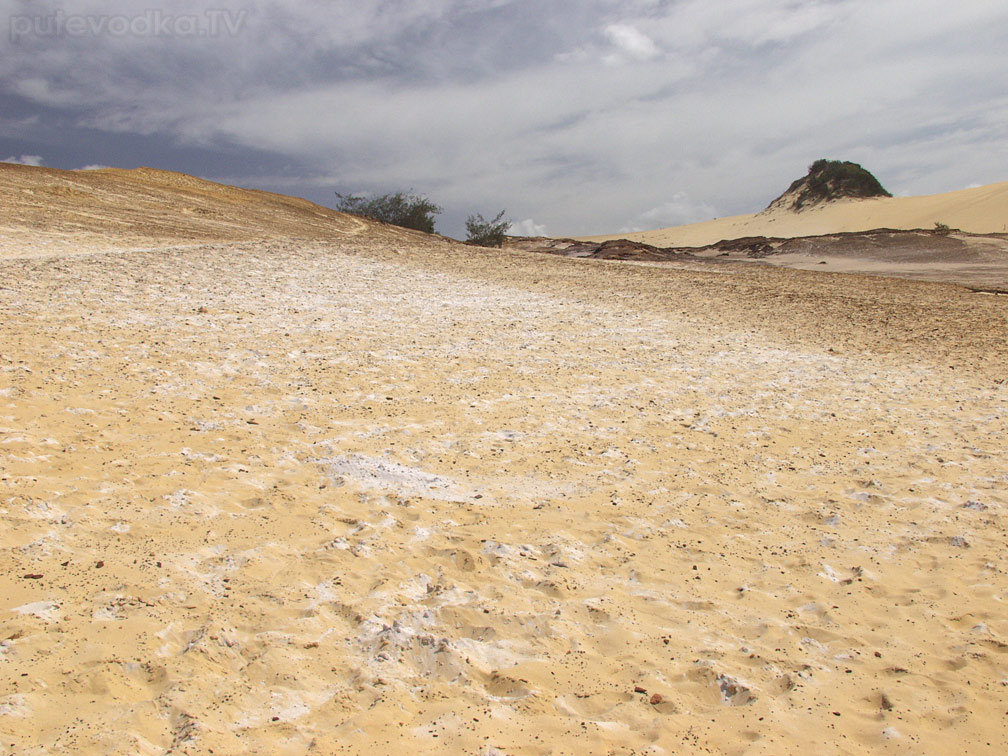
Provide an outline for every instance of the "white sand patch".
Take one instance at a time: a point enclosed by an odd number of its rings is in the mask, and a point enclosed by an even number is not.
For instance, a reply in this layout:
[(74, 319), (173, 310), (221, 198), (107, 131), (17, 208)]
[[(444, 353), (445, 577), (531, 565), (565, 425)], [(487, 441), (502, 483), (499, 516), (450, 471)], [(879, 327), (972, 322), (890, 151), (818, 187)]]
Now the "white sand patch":
[(466, 498), (467, 494), (456, 481), (443, 476), (432, 474), (422, 469), (379, 458), (356, 454), (311, 460), (316, 464), (320, 464), (332, 478), (344, 480), (363, 490), (385, 492), (400, 496), (416, 496), (445, 501), (460, 501)]
[(62, 616), (61, 605), (55, 601), (39, 601), (12, 608), (10, 611), (19, 614), (33, 616), (47, 623), (53, 623), (61, 620)]

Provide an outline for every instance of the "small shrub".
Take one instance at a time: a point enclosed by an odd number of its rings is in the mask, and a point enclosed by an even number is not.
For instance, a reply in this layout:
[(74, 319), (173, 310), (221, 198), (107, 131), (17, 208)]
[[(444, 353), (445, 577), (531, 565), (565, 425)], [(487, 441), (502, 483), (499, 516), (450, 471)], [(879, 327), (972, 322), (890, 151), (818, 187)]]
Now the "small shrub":
[(511, 224), (510, 220), (503, 219), (506, 211), (502, 210), (498, 215), (491, 220), (487, 220), (479, 213), (469, 216), (466, 222), (467, 237), (466, 244), (488, 247), (502, 247), (508, 230)]
[(952, 230), (949, 226), (943, 223), (936, 221), (933, 230), (935, 234), (942, 236), (946, 236), (950, 234)]
[(369, 198), (361, 196), (336, 194), (340, 201), (336, 209), (339, 211), (429, 233), (434, 233), (434, 216), (442, 212), (442, 208), (421, 195), (414, 194), (411, 190), (407, 192), (399, 192)]

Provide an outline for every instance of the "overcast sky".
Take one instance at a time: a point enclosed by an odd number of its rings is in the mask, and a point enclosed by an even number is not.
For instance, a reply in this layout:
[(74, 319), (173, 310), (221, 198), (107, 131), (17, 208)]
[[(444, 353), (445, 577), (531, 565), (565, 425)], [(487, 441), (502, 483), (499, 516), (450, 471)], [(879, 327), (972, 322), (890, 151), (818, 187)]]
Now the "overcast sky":
[(175, 0), (158, 11), (157, 3), (0, 0), (6, 27), (0, 41), (0, 158), (61, 168), (145, 165), (188, 172), (218, 181), (300, 195), (332, 207), (335, 191), (366, 193), (412, 188), (445, 206), (437, 230), (457, 237), (468, 213), (507, 210), (523, 231), (565, 235), (653, 228), (760, 210), (818, 157), (853, 160), (867, 167), (895, 194), (925, 194), (1008, 180), (1008, 6), (1005, 0), (553, 0)]

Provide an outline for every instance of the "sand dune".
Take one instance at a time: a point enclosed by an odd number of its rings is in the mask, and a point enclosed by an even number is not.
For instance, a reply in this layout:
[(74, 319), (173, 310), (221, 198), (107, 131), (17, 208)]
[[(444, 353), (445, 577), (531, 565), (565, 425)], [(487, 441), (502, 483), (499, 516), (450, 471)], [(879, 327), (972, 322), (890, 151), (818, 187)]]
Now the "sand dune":
[(887, 228), (894, 229), (932, 229), (937, 221), (964, 231), (982, 234), (993, 233), (1008, 233), (1008, 181), (986, 186), (930, 196), (843, 200), (797, 212), (777, 211), (727, 217), (700, 223), (648, 231), (585, 237), (592, 240), (624, 238), (661, 247), (704, 246), (723, 240), (754, 236), (782, 237), (786, 238)]
[(350, 237), (366, 232), (388, 240), (420, 238), (414, 232), (372, 224), (298, 198), (223, 185), (184, 174), (147, 168), (68, 171), (0, 163), (0, 187), (6, 211), (0, 221), (0, 255), (26, 255), (73, 254), (98, 248), (139, 249), (215, 241), (247, 241), (280, 237), (309, 239)]
[(553, 754), (839, 754), (1002, 753), (1008, 748), (1008, 579), (1004, 565), (1008, 504), (1008, 300), (945, 285), (740, 265), (640, 265), (476, 249), (352, 219), (305, 203), (152, 173), (64, 174), (3, 169), (0, 196), (6, 208), (0, 255), (0, 752), (15, 754)]

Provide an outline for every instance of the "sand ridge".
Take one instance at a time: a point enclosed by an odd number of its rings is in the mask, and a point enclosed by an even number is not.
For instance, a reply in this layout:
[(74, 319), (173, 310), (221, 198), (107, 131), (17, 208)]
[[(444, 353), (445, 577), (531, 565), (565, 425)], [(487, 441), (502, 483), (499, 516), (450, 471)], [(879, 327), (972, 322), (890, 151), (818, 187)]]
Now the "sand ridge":
[(80, 245), (73, 255), (8, 255), (0, 263), (0, 560), (0, 746), (14, 753), (481, 753), (997, 753), (1004, 750), (1008, 691), (1005, 550), (1008, 303), (953, 286), (745, 266), (641, 265), (484, 250), (377, 230), (348, 236), (153, 242), (151, 250)]
[(978, 234), (1008, 233), (1008, 181), (995, 184), (928, 196), (839, 200), (800, 211), (778, 210), (720, 218), (709, 221), (655, 230), (582, 237), (591, 240), (626, 238), (660, 247), (700, 247), (724, 240), (755, 236), (780, 237), (786, 238), (881, 229), (932, 229), (937, 221), (956, 229)]
[(64, 255), (107, 249), (144, 249), (197, 244), (210, 241), (247, 241), (279, 237), (312, 239), (349, 237), (365, 234), (389, 240), (420, 239), (418, 233), (373, 223), (294, 197), (224, 185), (184, 174), (148, 168), (84, 170), (72, 171), (0, 163), (0, 186), (5, 208), (0, 255)]

